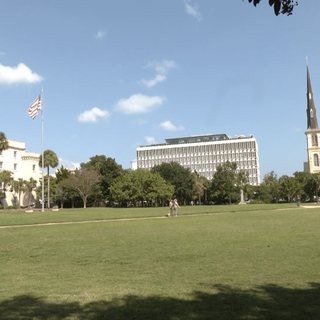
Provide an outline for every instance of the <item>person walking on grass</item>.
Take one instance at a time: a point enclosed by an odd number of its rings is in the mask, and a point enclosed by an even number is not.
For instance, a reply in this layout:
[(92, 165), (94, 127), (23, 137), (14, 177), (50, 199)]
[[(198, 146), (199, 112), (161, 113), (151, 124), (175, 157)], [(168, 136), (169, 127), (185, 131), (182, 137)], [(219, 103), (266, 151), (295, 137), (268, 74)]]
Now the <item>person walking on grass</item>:
[(174, 216), (177, 217), (177, 213), (179, 207), (180, 209), (179, 203), (178, 205), (177, 199), (174, 199)]
[(173, 201), (174, 200), (170, 199), (169, 206), (169, 210), (168, 217), (172, 216), (173, 214), (173, 208), (174, 206)]
[(300, 197), (298, 194), (296, 197), (296, 203), (299, 208), (300, 201)]

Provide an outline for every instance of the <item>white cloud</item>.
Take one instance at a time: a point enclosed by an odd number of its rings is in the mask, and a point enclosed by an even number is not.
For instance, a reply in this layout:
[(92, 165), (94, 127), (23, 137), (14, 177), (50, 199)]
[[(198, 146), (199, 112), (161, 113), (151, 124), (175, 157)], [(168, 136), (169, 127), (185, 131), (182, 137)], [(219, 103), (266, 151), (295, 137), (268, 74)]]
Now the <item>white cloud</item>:
[(148, 144), (155, 144), (155, 138), (153, 137), (146, 136), (144, 139), (146, 140)]
[(98, 31), (95, 35), (96, 38), (99, 39), (100, 39), (106, 36), (107, 34), (107, 32), (105, 31), (99, 30), (101, 31)]
[(163, 97), (155, 96), (148, 96), (141, 94), (135, 94), (126, 99), (122, 99), (115, 105), (114, 110), (122, 112), (126, 114), (130, 114), (145, 113), (153, 111), (155, 108), (163, 103), (164, 99)]
[(78, 121), (81, 122), (97, 122), (98, 118), (98, 117), (103, 118), (107, 118), (110, 116), (110, 112), (109, 112), (106, 110), (102, 110), (98, 108), (94, 107), (93, 109), (86, 111), (82, 113), (78, 116)]
[(165, 130), (168, 131), (177, 131), (184, 130), (184, 127), (182, 126), (176, 126), (171, 123), (171, 121), (167, 120), (167, 121), (160, 123), (159, 127), (160, 127)]
[(165, 74), (171, 69), (176, 67), (176, 63), (172, 60), (165, 60), (161, 62), (156, 61), (148, 62), (146, 68), (154, 68), (156, 72), (163, 74)]
[(186, 12), (190, 15), (194, 17), (199, 21), (201, 21), (203, 18), (200, 12), (199, 11), (198, 5), (196, 3), (193, 7), (190, 3), (190, 0), (185, 0), (185, 4)]
[(166, 76), (158, 74), (154, 79), (147, 80), (143, 79), (140, 82), (148, 87), (152, 87), (158, 83), (166, 80)]
[(5, 52), (1, 52), (0, 50), (0, 56), (4, 56), (5, 54)]
[(1, 64), (0, 65), (0, 83), (5, 84), (9, 84), (30, 83), (36, 83), (42, 81), (43, 79), (41, 76), (31, 71), (25, 64), (21, 63), (14, 67), (5, 66)]

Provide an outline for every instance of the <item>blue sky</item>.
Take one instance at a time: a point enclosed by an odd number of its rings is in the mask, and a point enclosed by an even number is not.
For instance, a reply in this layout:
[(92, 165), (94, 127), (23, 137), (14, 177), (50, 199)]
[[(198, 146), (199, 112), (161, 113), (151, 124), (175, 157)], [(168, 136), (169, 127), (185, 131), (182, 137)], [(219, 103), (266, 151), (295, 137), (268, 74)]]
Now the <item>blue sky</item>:
[(204, 0), (119, 0), (115, 1), (93, 0), (89, 1), (75, 0), (17, 0), (0, 2), (0, 129), (9, 139), (26, 142), (27, 151), (41, 153), (41, 114), (33, 120), (25, 112), (44, 86), (44, 149), (53, 149), (60, 159), (60, 163), (70, 168), (96, 155), (105, 155), (113, 158), (125, 168), (130, 168), (130, 161), (136, 157), (136, 146), (163, 142), (167, 138), (212, 133), (224, 133), (231, 137), (241, 134), (256, 136), (259, 147), (261, 181), (264, 174), (273, 170), (280, 176), (302, 170), (307, 157), (305, 132), (306, 128), (306, 55), (309, 60), (309, 67), (316, 108), (320, 105), (320, 0), (300, 1), (292, 16), (275, 16), (267, 0), (263, 0), (256, 8), (245, 0), (212, 1)]

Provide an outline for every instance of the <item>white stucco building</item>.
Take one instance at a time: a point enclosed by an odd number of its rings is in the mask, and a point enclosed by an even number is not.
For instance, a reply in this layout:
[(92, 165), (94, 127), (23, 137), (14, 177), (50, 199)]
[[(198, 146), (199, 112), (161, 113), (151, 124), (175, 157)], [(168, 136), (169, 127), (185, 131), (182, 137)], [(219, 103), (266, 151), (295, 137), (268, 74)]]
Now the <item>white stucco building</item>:
[(260, 185), (260, 176), (258, 150), (258, 146), (255, 138), (251, 134), (248, 138), (242, 135), (230, 138), (225, 134), (206, 134), (196, 136), (184, 137), (180, 138), (166, 139), (166, 143), (146, 146), (141, 146), (136, 149), (137, 163), (137, 168), (151, 169), (154, 165), (159, 165), (164, 162), (168, 163), (173, 162), (177, 162), (184, 167), (196, 171), (201, 176), (212, 179), (217, 166), (222, 164), (227, 161), (237, 163), (238, 170), (245, 170), (249, 175), (249, 183), (252, 185)]
[[(29, 180), (31, 177), (39, 183), (42, 178), (42, 172), (38, 166), (40, 154), (31, 152), (26, 152), (25, 143), (11, 140), (8, 140), (9, 144), (9, 148), (5, 150), (0, 151), (0, 170), (7, 170), (13, 172), (12, 176), (14, 180), (18, 180), (20, 178), (24, 180)], [(36, 192), (34, 190), (31, 195), (31, 199), (29, 199), (29, 193), (27, 192), (21, 194), (20, 205), (25, 206), (29, 204), (29, 200), (31, 203), (35, 203), (36, 196)], [(18, 195), (14, 192), (7, 191), (3, 200), (5, 206), (13, 205), (15, 195), (18, 200)]]

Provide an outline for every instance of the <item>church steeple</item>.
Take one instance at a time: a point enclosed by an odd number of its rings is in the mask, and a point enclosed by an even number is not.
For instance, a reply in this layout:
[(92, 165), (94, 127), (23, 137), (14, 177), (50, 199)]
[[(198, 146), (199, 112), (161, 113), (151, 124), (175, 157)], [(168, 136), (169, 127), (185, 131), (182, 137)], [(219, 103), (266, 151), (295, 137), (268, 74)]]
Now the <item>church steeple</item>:
[(319, 129), (318, 126), (316, 114), (316, 109), (314, 103), (313, 95), (310, 78), (308, 67), (308, 64), (307, 67), (307, 111), (306, 109), (307, 115), (307, 130), (318, 129)]
[(307, 115), (307, 129), (305, 133), (307, 141), (307, 147), (308, 161), (304, 163), (304, 171), (312, 173), (316, 173), (320, 172), (320, 147), (319, 143), (320, 139), (320, 130), (318, 127), (317, 119), (316, 115), (316, 111), (314, 103), (313, 95), (308, 67), (307, 63), (307, 111), (306, 109)]

